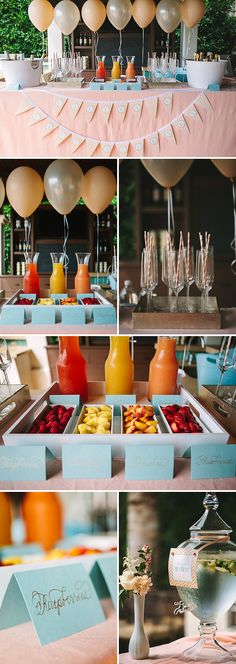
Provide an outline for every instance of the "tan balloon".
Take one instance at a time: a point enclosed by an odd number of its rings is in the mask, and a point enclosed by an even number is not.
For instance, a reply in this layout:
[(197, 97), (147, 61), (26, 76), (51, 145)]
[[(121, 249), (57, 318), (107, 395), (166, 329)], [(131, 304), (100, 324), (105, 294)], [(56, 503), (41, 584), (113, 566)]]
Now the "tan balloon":
[(188, 159), (143, 159), (142, 162), (144, 166), (147, 171), (154, 179), (157, 182), (163, 187), (167, 188), (175, 186), (179, 182), (189, 169), (194, 160)]
[(83, 183), (82, 196), (87, 207), (95, 214), (100, 214), (106, 209), (111, 202), (116, 191), (116, 178), (111, 170), (102, 166), (98, 166), (91, 169), (85, 174)]
[(155, 16), (156, 10), (156, 6), (153, 0), (135, 0), (133, 7), (133, 17), (136, 22), (139, 26), (139, 27), (143, 29), (147, 27), (151, 23)]
[(101, 0), (86, 0), (83, 6), (81, 11), (83, 20), (85, 24), (88, 28), (94, 32), (98, 31), (104, 22), (106, 18), (106, 10), (105, 6)]
[(1, 209), (4, 202), (5, 198), (5, 189), (4, 184), (1, 178), (0, 179), (0, 207)]
[(132, 16), (132, 5), (130, 0), (108, 0), (107, 9), (107, 16), (110, 22), (116, 29), (120, 31), (124, 29), (129, 22)]
[(80, 20), (80, 12), (76, 4), (70, 0), (61, 0), (56, 6), (54, 10), (54, 19), (56, 24), (64, 35), (70, 35), (74, 30), (77, 26)]
[(156, 18), (158, 23), (164, 32), (171, 33), (176, 29), (179, 24), (181, 20), (181, 8), (179, 0), (162, 0), (157, 4), (156, 14)]
[(6, 192), (9, 202), (13, 208), (21, 217), (26, 218), (32, 214), (39, 206), (42, 200), (44, 192), (43, 181), (39, 174), (32, 168), (26, 166), (22, 166), (13, 170), (9, 176), (6, 183)]
[(33, 0), (30, 4), (28, 8), (28, 14), (31, 22), (40, 32), (44, 32), (48, 28), (52, 22), (54, 17), (54, 9), (48, 0)]
[(212, 161), (221, 174), (231, 179), (236, 178), (236, 159), (213, 159)]
[(204, 0), (185, 0), (181, 5), (181, 16), (182, 20), (186, 26), (186, 27), (191, 28), (195, 26), (200, 22), (203, 17), (205, 13), (205, 5)]
[(45, 192), (48, 199), (53, 208), (63, 215), (69, 214), (75, 207), (81, 196), (84, 176), (81, 167), (73, 160), (62, 159), (53, 161), (46, 170), (44, 177), (44, 182)]

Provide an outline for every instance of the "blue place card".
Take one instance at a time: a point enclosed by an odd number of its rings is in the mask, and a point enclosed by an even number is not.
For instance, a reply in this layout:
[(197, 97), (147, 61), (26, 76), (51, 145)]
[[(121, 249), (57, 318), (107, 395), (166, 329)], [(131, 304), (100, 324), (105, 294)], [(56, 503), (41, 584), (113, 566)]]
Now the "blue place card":
[(174, 470), (174, 446), (156, 444), (152, 445), (148, 444), (134, 445), (132, 444), (126, 446), (125, 453), (125, 480), (165, 480), (173, 478)]
[(207, 444), (203, 445), (196, 445), (191, 447), (191, 475), (192, 479), (211, 479), (235, 477), (236, 471), (236, 445), (216, 444)]
[(114, 554), (99, 557), (93, 566), (90, 575), (99, 598), (102, 599), (110, 595), (114, 605), (116, 609), (117, 606), (117, 577), (118, 579), (117, 570), (117, 557), (115, 553)]
[(1, 324), (12, 325), (24, 325), (25, 319), (24, 306), (22, 305), (6, 305), (2, 307)]
[(36, 543), (27, 543), (29, 544), (13, 545), (6, 545), (0, 548), (0, 559), (5, 558), (19, 557), (43, 553), (43, 549), (41, 545)]
[(45, 305), (36, 305), (36, 306), (32, 308), (32, 322), (33, 324), (42, 325), (54, 325), (55, 323), (55, 307), (52, 305), (49, 306)]
[(78, 395), (70, 395), (54, 394), (50, 394), (49, 398), (49, 402), (50, 404), (61, 405), (66, 405), (70, 406), (75, 405), (80, 405), (80, 396)]
[(113, 306), (109, 306), (105, 307), (97, 305), (94, 305), (93, 310), (93, 321), (95, 325), (104, 325), (115, 324), (116, 322), (116, 311), (114, 307)]
[(112, 466), (111, 445), (107, 444), (88, 443), (83, 444), (64, 445), (62, 449), (62, 470), (63, 478), (68, 479), (74, 479), (78, 478), (83, 479), (102, 479), (111, 478)]
[(116, 416), (120, 415), (120, 407), (123, 405), (132, 405), (136, 404), (136, 395), (132, 394), (128, 395), (124, 395), (106, 395), (106, 404), (109, 405), (113, 405), (114, 407), (114, 415)]
[(37, 569), (17, 572), (13, 574), (6, 590), (0, 610), (0, 629), (4, 629), (27, 621), (31, 619), (41, 644), (41, 646), (79, 632), (104, 621), (104, 615), (92, 581), (81, 563), (69, 565), (44, 567)]
[(152, 405), (155, 407), (164, 404), (168, 405), (177, 404), (181, 405), (183, 402), (183, 397), (180, 395), (153, 395), (152, 398)]
[(62, 307), (61, 312), (61, 321), (63, 325), (85, 325), (86, 321), (85, 318), (85, 312), (84, 307), (75, 305), (73, 306), (66, 306)]
[(0, 482), (9, 481), (46, 480), (46, 447), (39, 445), (32, 446), (28, 445), (25, 446), (1, 446), (0, 451)]

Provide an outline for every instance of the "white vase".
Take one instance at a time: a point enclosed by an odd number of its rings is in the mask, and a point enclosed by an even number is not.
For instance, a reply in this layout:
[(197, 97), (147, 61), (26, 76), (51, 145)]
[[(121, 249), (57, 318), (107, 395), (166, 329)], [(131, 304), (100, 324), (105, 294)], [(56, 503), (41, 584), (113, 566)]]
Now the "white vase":
[(144, 630), (144, 616), (145, 596), (141, 596), (137, 594), (134, 594), (134, 628), (129, 644), (129, 654), (132, 659), (140, 660), (148, 658), (149, 653), (149, 642)]

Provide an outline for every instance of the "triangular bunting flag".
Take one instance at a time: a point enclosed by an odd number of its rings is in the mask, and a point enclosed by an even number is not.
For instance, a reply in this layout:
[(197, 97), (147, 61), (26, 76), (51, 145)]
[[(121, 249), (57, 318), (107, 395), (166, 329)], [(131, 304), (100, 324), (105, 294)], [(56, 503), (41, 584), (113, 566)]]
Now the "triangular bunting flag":
[(132, 110), (138, 122), (140, 121), (141, 113), (142, 115), (143, 105), (143, 101), (135, 101), (129, 103), (129, 106)]
[(33, 103), (23, 98), (21, 98), (20, 103), (16, 112), (16, 116), (17, 116), (26, 112), (33, 109), (35, 107)]
[(211, 112), (214, 110), (211, 103), (210, 102), (206, 94), (204, 93), (201, 94), (201, 95), (196, 101), (197, 104), (211, 111)]
[(159, 101), (170, 113), (172, 110), (172, 100), (173, 96), (172, 93), (166, 93), (159, 96)]
[(144, 102), (145, 106), (146, 104), (149, 110), (150, 109), (152, 117), (152, 119), (155, 119), (157, 115), (158, 105), (158, 97), (154, 98), (149, 98), (147, 97)]
[(91, 139), (86, 139), (86, 146), (87, 156), (92, 156), (100, 143), (100, 141)]
[(72, 151), (73, 153), (77, 151), (82, 144), (84, 143), (85, 139), (85, 137), (73, 134), (72, 133), (71, 139), (72, 147)]
[(110, 156), (114, 146), (114, 143), (104, 142), (100, 145), (102, 145), (102, 150), (105, 156), (108, 157)]
[(118, 115), (121, 118), (122, 122), (126, 119), (125, 118), (128, 106), (128, 102), (119, 102), (119, 103), (115, 105)]
[(57, 134), (57, 142), (56, 140), (57, 145), (59, 145), (71, 136), (71, 131), (68, 130), (62, 127), (63, 128), (59, 128), (59, 130)]
[(42, 138), (47, 136), (48, 135), (58, 127), (58, 125), (55, 121), (48, 118), (48, 119), (45, 120), (42, 126)]
[(143, 155), (144, 139), (138, 139), (136, 140), (131, 142), (132, 147), (136, 155), (140, 156), (144, 156)]
[(54, 112), (57, 117), (61, 112), (65, 105), (67, 101), (67, 97), (57, 96), (55, 96), (54, 99)]
[(75, 119), (78, 114), (83, 102), (81, 101), (74, 101), (70, 103), (70, 108), (73, 119)]
[(29, 126), (31, 126), (47, 118), (47, 116), (43, 111), (36, 109), (35, 109), (32, 115), (30, 116), (29, 121)]
[(111, 102), (105, 102), (100, 105), (100, 109), (103, 115), (107, 122), (109, 122), (110, 115), (113, 107), (113, 103)]
[(181, 131), (190, 133), (189, 130), (189, 128), (182, 114), (181, 116), (177, 118), (177, 119), (172, 122), (172, 125), (175, 129), (175, 127), (181, 129)]
[(195, 105), (193, 103), (192, 106), (188, 109), (185, 111), (184, 112), (185, 117), (186, 115), (190, 118), (194, 120), (200, 121), (203, 122), (201, 117)]
[(98, 105), (95, 101), (95, 103), (91, 102), (89, 102), (85, 104), (86, 112), (88, 113), (89, 117), (89, 121), (90, 123), (93, 118), (95, 113)]
[(174, 133), (171, 125), (168, 125), (168, 126), (164, 128), (159, 130), (159, 134), (160, 134), (169, 140), (170, 140), (175, 143), (176, 143), (176, 141)]
[(147, 140), (148, 144), (155, 148), (155, 151), (156, 149), (158, 153), (159, 151), (159, 138), (158, 133), (156, 133), (151, 135), (147, 138), (144, 140)]
[(116, 145), (119, 155), (123, 157), (126, 157), (128, 153), (129, 147), (129, 142), (125, 143), (121, 143)]

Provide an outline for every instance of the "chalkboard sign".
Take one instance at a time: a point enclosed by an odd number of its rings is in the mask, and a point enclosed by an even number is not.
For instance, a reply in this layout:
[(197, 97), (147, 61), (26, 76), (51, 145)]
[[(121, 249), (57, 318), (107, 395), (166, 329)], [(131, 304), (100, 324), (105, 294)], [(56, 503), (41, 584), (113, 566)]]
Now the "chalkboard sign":
[[(51, 273), (52, 269), (52, 263), (50, 253), (57, 252), (62, 252), (63, 244), (62, 242), (54, 241), (46, 243), (38, 239), (35, 244), (35, 251), (40, 253), (38, 264), (38, 269), (39, 273)], [(76, 244), (73, 242), (68, 241), (67, 246), (67, 253), (69, 258), (69, 262), (68, 271), (75, 274), (77, 270), (77, 263), (75, 255), (75, 252), (84, 252), (88, 251), (88, 244), (86, 241)]]

